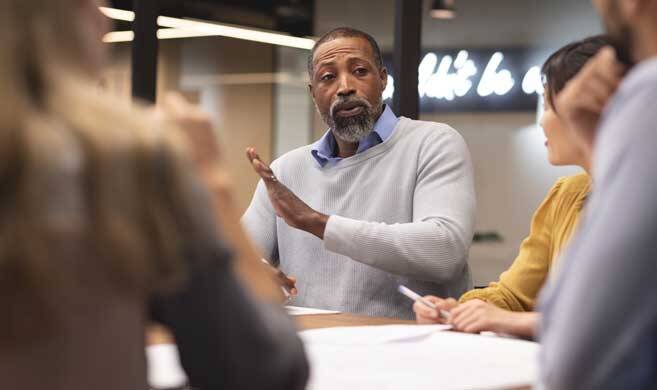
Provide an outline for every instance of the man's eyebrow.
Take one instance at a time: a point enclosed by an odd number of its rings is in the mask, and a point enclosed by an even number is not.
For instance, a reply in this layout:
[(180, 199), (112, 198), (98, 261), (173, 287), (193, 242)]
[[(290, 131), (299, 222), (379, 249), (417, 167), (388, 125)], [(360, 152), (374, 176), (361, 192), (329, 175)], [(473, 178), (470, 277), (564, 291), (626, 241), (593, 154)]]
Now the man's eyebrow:
[(328, 61), (321, 61), (318, 63), (317, 63), (316, 67), (319, 67), (317, 68), (324, 66), (330, 66), (335, 64), (335, 61), (331, 60), (326, 60)]

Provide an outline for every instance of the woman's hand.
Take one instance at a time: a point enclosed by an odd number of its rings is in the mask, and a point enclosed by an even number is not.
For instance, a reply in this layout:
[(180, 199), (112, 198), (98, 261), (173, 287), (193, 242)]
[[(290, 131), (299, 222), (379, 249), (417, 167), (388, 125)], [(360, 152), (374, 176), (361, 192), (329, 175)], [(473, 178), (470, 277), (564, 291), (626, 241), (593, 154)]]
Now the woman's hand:
[(491, 304), (481, 300), (475, 299), (461, 304), (451, 311), (451, 317), (450, 321), (455, 330), (470, 333), (478, 333), (484, 331), (489, 331), (508, 334), (521, 337), (533, 338), (535, 332), (535, 328), (539, 319), (539, 314), (535, 312), (513, 312), (499, 308)]
[(448, 312), (458, 305), (458, 302), (452, 298), (443, 299), (433, 296), (425, 296), (424, 299), (432, 303), (437, 306), (437, 309), (432, 309), (418, 301), (414, 302), (413, 309), (416, 315), (416, 321), (420, 324), (433, 324), (437, 323), (442, 324), (447, 323), (447, 320), (443, 319), (439, 316), (439, 310), (446, 310)]

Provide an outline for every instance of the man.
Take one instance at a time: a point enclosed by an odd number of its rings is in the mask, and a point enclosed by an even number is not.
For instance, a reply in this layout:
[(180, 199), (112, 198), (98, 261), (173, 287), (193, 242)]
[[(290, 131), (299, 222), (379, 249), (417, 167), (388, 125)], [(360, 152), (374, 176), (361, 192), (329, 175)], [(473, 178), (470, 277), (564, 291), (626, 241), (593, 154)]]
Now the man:
[[(588, 146), (595, 142), (593, 170), (595, 190), (587, 205), (587, 215), (570, 247), (564, 254), (563, 264), (556, 281), (543, 294), (541, 309), (544, 313), (540, 336), (544, 345), (541, 358), (541, 379), (545, 387), (556, 389), (638, 389), (657, 388), (657, 101), (657, 0), (596, 0), (594, 4), (603, 18), (608, 32), (616, 42), (616, 56), (610, 47), (592, 60), (556, 99), (557, 110)], [(638, 63), (618, 86), (624, 68), (615, 57), (626, 63)], [(613, 94), (612, 100), (604, 107), (608, 97)]]
[(347, 28), (339, 28), (324, 35), (316, 44), (309, 58), (310, 92), (317, 108), (330, 130), (316, 143), (294, 150), (282, 156), (269, 168), (252, 148), (247, 151), (249, 159), (261, 178), (250, 206), (242, 219), (248, 232), (268, 257), (285, 272), (298, 278), (297, 305), (345, 311), (373, 316), (412, 318), (411, 302), (397, 292), (398, 284), (404, 284), (421, 293), (459, 294), (471, 285), (466, 259), (473, 232), (475, 205), (472, 169), (468, 151), (462, 138), (447, 125), (399, 118), (382, 102), (382, 93), (386, 86), (387, 75), (377, 43), (367, 33)]

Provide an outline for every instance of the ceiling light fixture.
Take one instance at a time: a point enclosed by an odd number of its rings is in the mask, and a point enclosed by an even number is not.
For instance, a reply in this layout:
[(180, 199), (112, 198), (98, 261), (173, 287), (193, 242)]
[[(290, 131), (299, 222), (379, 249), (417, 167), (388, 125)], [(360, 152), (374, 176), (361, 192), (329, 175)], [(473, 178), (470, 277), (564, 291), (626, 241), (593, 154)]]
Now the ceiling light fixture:
[[(207, 36), (216, 36), (212, 34), (195, 31), (191, 31), (172, 28), (162, 28), (157, 31), (157, 35), (158, 39), (168, 39), (193, 38)], [(103, 43), (110, 43), (129, 42), (133, 41), (134, 37), (133, 31), (115, 31), (106, 34), (103, 38)]]
[[(158, 30), (158, 39), (165, 39), (209, 36), (220, 36), (290, 47), (308, 50), (312, 49), (315, 43), (314, 39), (297, 37), (276, 32), (246, 28), (224, 24), (186, 19), (159, 16), (157, 20), (158, 25), (166, 28)], [(135, 18), (135, 12), (105, 7), (100, 7), (101, 11), (108, 17), (113, 19), (132, 22)], [(103, 40), (105, 42), (127, 42), (133, 40), (135, 35), (130, 35), (131, 31), (115, 31), (107, 34)]]
[(430, 14), (433, 18), (440, 19), (453, 19), (456, 15), (456, 10), (454, 6), (455, 0), (434, 0), (432, 4), (432, 8), (431, 9)]

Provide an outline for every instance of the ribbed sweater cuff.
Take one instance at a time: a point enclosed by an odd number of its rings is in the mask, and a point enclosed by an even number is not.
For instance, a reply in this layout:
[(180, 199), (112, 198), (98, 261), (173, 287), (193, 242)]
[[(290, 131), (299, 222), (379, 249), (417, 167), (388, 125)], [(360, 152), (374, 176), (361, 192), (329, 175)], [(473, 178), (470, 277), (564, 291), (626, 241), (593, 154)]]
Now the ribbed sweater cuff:
[(327, 222), (324, 234), (324, 248), (334, 253), (345, 254), (349, 252), (348, 248), (353, 242), (353, 237), (356, 235), (359, 228), (359, 221), (334, 215), (329, 217)]

